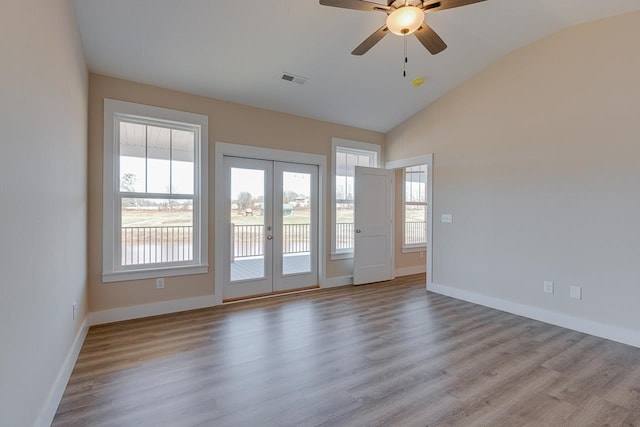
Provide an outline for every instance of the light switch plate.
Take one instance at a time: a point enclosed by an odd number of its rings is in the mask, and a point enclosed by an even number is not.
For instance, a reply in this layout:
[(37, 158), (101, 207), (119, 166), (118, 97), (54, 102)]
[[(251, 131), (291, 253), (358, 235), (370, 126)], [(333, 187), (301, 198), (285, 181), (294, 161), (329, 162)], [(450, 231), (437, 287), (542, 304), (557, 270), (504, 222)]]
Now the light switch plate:
[(578, 299), (580, 300), (582, 296), (581, 287), (572, 285), (571, 287), (570, 285), (570, 297), (574, 299)]
[(156, 281), (156, 289), (164, 289), (165, 287), (165, 279), (163, 278), (157, 278)]
[(554, 293), (554, 283), (551, 281), (544, 281), (543, 286), (543, 290), (545, 293), (552, 294)]
[(442, 214), (441, 217), (441, 222), (444, 223), (452, 223), (452, 214)]

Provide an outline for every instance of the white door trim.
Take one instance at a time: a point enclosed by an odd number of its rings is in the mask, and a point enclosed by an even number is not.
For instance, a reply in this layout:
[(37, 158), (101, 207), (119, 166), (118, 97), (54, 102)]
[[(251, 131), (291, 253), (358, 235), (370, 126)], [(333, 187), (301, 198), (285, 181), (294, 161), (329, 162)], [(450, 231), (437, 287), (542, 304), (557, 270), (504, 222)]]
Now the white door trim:
[(322, 155), (266, 148), (221, 142), (215, 142), (215, 169), (213, 190), (215, 194), (214, 199), (215, 206), (214, 211), (215, 234), (214, 245), (214, 293), (216, 304), (223, 304), (223, 271), (224, 261), (223, 252), (224, 241), (221, 237), (225, 234), (224, 211), (224, 169), (223, 162), (224, 156), (233, 156), (276, 161), (314, 165), (318, 166), (318, 278), (321, 288), (326, 284), (326, 252), (325, 248), (326, 234), (325, 226), (326, 206), (326, 192), (325, 188), (327, 161), (326, 156)]
[(433, 264), (433, 153), (386, 162), (385, 169), (396, 169), (425, 164), (428, 166), (427, 169), (427, 253), (426, 259), (427, 289), (433, 284), (433, 272), (432, 268)]

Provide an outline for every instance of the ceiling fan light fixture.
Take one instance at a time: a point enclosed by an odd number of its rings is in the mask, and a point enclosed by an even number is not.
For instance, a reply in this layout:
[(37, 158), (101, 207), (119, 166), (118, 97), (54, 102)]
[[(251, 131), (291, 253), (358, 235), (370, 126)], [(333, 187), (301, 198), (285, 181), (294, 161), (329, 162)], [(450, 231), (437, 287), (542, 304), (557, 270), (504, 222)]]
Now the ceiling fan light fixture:
[(397, 9), (388, 15), (386, 24), (389, 30), (394, 34), (403, 36), (411, 34), (418, 30), (424, 21), (424, 13), (422, 9), (414, 6), (405, 6)]

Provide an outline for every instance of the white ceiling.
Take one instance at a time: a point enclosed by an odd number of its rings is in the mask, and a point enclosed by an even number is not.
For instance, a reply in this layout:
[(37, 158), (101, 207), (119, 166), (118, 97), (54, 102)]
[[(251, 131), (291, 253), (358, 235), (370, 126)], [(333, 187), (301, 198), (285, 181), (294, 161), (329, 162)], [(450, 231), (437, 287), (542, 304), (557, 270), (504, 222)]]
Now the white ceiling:
[[(640, 0), (490, 0), (472, 5), (429, 14), (426, 21), (448, 43), (448, 49), (435, 56), (430, 55), (412, 35), (408, 40), (407, 78), (403, 78), (403, 42), (401, 37), (389, 35), (362, 57), (351, 56), (350, 52), (385, 22), (385, 14), (320, 6), (317, 0), (186, 0), (74, 0), (87, 61), (92, 72), (272, 110), (378, 131), (386, 132), (507, 53), (568, 26), (640, 9)], [(310, 78), (305, 86), (288, 83), (281, 79), (283, 71)], [(420, 75), (426, 78), (425, 84), (417, 89), (412, 86), (411, 81)]]

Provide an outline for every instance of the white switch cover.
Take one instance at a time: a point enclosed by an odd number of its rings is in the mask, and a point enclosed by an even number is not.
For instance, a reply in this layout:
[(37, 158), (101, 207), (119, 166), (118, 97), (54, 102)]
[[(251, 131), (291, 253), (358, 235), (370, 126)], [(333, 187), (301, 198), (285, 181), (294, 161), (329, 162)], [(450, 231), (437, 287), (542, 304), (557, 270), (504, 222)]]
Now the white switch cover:
[(545, 293), (552, 294), (554, 293), (554, 283), (550, 281), (544, 281), (543, 285), (543, 289)]
[(452, 214), (442, 214), (441, 217), (441, 222), (444, 223), (452, 223)]
[(570, 297), (576, 299), (581, 299), (582, 295), (581, 294), (581, 287), (572, 285), (571, 287), (570, 285)]
[(156, 289), (164, 289), (165, 287), (165, 282), (164, 278), (157, 278), (156, 281)]

